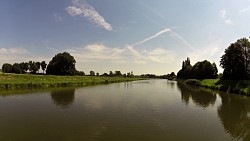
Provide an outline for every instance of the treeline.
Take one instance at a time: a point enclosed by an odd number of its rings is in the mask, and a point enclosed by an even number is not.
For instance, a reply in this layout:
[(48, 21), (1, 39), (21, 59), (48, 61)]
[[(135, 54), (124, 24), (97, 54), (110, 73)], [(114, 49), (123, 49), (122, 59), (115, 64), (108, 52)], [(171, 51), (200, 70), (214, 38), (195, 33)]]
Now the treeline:
[[(45, 61), (39, 62), (32, 61), (19, 63), (10, 64), (5, 62), (2, 66), (2, 72), (6, 73), (10, 73), (23, 74), (28, 73), (35, 74), (39, 74), (39, 70), (42, 69), (43, 73), (44, 74), (51, 75), (66, 75), (75, 76), (73, 75), (86, 76), (85, 72), (76, 70), (75, 66), (76, 62), (73, 56), (72, 56), (67, 52), (62, 52), (64, 53), (59, 53), (52, 58), (48, 65)], [(115, 77), (134, 77), (134, 76), (133, 72), (129, 72), (124, 74), (121, 73), (121, 71), (110, 71), (108, 75), (108, 73), (101, 74), (93, 72), (95, 71), (90, 71), (89, 77), (90, 76), (96, 76)]]
[(134, 77), (134, 76), (133, 72), (130, 72), (122, 74), (122, 72), (120, 71), (113, 71), (115, 72), (111, 71), (108, 73), (104, 73), (100, 75), (98, 72), (96, 74), (94, 71), (90, 71), (90, 76), (98, 76), (113, 77)]
[(171, 73), (166, 75), (162, 75), (148, 74), (142, 74), (141, 77), (144, 78), (157, 78), (162, 79), (175, 80), (176, 78), (176, 76), (174, 72)]
[[(249, 80), (250, 78), (250, 43), (248, 39), (246, 38), (240, 38), (242, 39), (238, 39), (235, 43), (230, 44), (230, 45), (225, 51), (220, 61), (220, 66), (224, 69), (223, 72), (222, 76), (219, 77), (223, 80)], [(218, 71), (215, 63), (210, 63), (210, 62), (206, 60), (201, 62), (197, 62), (193, 67), (190, 63), (190, 59), (188, 57), (187, 60), (183, 61), (182, 65), (182, 69), (177, 73), (177, 78), (184, 79), (213, 79), (218, 77)]]
[(43, 71), (43, 74), (47, 66), (46, 62), (44, 61), (40, 62), (30, 61), (29, 62), (15, 63), (14, 64), (4, 63), (2, 67), (2, 71), (5, 73), (13, 73), (22, 74), (30, 72), (30, 73), (35, 74), (39, 73), (40, 67)]
[(201, 62), (197, 62), (194, 66), (191, 65), (190, 60), (188, 57), (187, 60), (183, 61), (182, 65), (182, 69), (177, 73), (177, 78), (184, 79), (214, 79), (218, 77), (218, 71), (217, 67), (215, 63), (210, 63), (209, 61), (205, 60)]

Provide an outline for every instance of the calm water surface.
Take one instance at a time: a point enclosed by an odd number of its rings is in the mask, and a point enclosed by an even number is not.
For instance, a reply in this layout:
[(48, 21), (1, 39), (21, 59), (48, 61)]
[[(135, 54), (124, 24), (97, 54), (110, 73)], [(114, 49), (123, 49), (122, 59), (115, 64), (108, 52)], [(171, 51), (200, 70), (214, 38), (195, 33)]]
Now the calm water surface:
[(208, 91), (165, 80), (145, 80), (140, 81), (80, 88), (69, 88), (45, 90), (44, 92), (24, 91), (0, 91), (0, 141), (167, 141), (217, 141), (240, 140), (246, 141), (250, 140), (250, 97)]

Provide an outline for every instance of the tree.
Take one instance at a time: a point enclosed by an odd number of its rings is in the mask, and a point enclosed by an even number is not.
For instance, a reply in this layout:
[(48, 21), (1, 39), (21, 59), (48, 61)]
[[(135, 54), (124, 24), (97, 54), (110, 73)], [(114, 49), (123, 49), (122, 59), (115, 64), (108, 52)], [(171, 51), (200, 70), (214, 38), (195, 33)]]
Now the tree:
[(35, 62), (35, 70), (36, 68), (35, 72), (37, 72), (37, 70), (39, 74), (39, 69), (41, 68), (41, 63), (39, 62)]
[(105, 73), (101, 75), (104, 76), (106, 77), (109, 76), (107, 73)]
[(191, 78), (191, 72), (192, 66), (190, 62), (190, 60), (188, 57), (187, 60), (183, 61), (182, 65), (182, 69), (177, 73), (177, 78), (179, 78), (186, 79)]
[(16, 63), (14, 63), (12, 67), (13, 73), (21, 74), (22, 72), (22, 68), (21, 70), (20, 64)]
[(122, 75), (121, 71), (115, 71), (115, 76), (122, 76)]
[(22, 73), (26, 73), (28, 71), (29, 67), (29, 63), (25, 62), (23, 62), (19, 64), (21, 65), (20, 66)]
[(110, 77), (114, 76), (113, 72), (111, 70), (109, 73), (109, 76), (112, 76)]
[(29, 63), (29, 69), (30, 73), (34, 74), (38, 73), (37, 72), (40, 68), (40, 62), (29, 61), (28, 65)]
[(13, 72), (12, 69), (12, 65), (8, 63), (6, 63), (2, 65), (2, 71), (5, 73), (12, 73)]
[[(183, 61), (182, 65), (182, 69), (177, 73), (177, 77), (183, 79), (210, 79), (217, 78), (218, 74), (217, 75), (218, 71), (215, 63), (211, 64), (209, 61), (205, 60), (201, 62), (197, 62), (193, 67), (190, 63), (190, 59), (188, 57), (187, 60)], [(170, 77), (171, 73), (170, 75), (167, 77)]]
[(201, 62), (198, 62), (192, 67), (191, 72), (191, 77), (194, 79), (212, 79), (217, 77), (217, 75), (218, 71), (215, 62), (214, 65), (209, 62), (210, 61), (205, 60)]
[(225, 54), (221, 57), (220, 65), (224, 70), (222, 79), (229, 79), (236, 80), (249, 79), (250, 74), (249, 60), (250, 62), (250, 43), (247, 38), (242, 38), (233, 43), (225, 50)]
[(53, 57), (51, 61), (49, 63), (47, 67), (46, 73), (48, 74), (55, 75), (74, 75), (76, 71), (75, 66), (76, 61), (75, 61), (74, 57), (69, 54), (70, 53), (64, 52), (63, 53), (59, 53)]
[(42, 61), (41, 63), (41, 67), (43, 71), (43, 75), (45, 70), (47, 66), (47, 65), (45, 61)]
[(214, 78), (217, 78), (218, 76), (218, 70), (216, 65), (214, 61), (212, 65), (213, 66), (213, 70), (214, 74), (213, 73)]
[(90, 76), (95, 76), (95, 72), (94, 71), (90, 71)]
[(35, 64), (34, 61), (29, 61), (28, 65), (29, 63), (29, 69), (27, 69), (31, 72), (29, 73), (34, 73), (35, 68)]
[(127, 77), (131, 77), (131, 73), (129, 71), (127, 74)]
[(81, 76), (85, 76), (85, 75), (84, 71), (77, 71), (76, 70), (75, 75)]
[(171, 80), (175, 80), (176, 78), (176, 74), (174, 72), (170, 72), (172, 73), (167, 75), (168, 78), (166, 79)]

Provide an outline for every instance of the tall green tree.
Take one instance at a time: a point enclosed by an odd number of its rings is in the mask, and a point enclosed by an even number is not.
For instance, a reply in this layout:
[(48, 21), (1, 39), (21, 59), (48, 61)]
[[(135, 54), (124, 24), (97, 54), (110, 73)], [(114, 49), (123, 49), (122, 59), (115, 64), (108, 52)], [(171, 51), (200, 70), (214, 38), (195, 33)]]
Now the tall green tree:
[(115, 75), (114, 74), (111, 70), (109, 73), (109, 77), (110, 75), (111, 77)]
[(194, 79), (212, 79), (217, 77), (217, 72), (218, 74), (217, 68), (215, 63), (213, 64), (212, 65), (209, 61), (205, 60), (201, 62), (198, 62), (192, 67), (191, 72), (191, 77)]
[(76, 62), (73, 56), (72, 56), (67, 52), (62, 52), (64, 53), (59, 53), (52, 58), (52, 59), (49, 63), (47, 67), (46, 73), (48, 74), (55, 75), (75, 75), (76, 71), (75, 66)]
[(12, 66), (12, 65), (8, 63), (4, 63), (2, 66), (2, 71), (5, 73), (13, 73)]
[(210, 62), (206, 60), (199, 62), (198, 62), (193, 66), (191, 65), (190, 60), (188, 57), (187, 60), (183, 61), (182, 65), (182, 69), (177, 73), (177, 78), (184, 79), (210, 79), (217, 78), (218, 74), (218, 70), (216, 64), (214, 63), (210, 63)]
[(191, 78), (191, 72), (192, 66), (190, 62), (190, 60), (188, 57), (187, 60), (183, 61), (182, 65), (182, 69), (177, 73), (177, 78), (179, 78), (186, 79)]
[(21, 74), (22, 72), (22, 68), (21, 70), (20, 64), (16, 63), (14, 63), (12, 67), (13, 73)]
[(250, 62), (249, 64), (250, 58), (250, 43), (248, 39), (244, 38), (242, 38), (233, 43), (225, 50), (225, 54), (221, 57), (220, 66), (224, 69), (222, 78), (225, 79), (239, 80), (248, 79), (250, 78), (250, 66), (249, 68)]
[(26, 73), (27, 72), (29, 68), (29, 64), (27, 62), (23, 62), (19, 64), (21, 65), (20, 66), (22, 73)]
[(35, 67), (36, 65), (35, 69), (37, 69), (35, 71), (39, 73), (39, 71), (41, 67), (41, 63), (39, 62), (35, 62)]
[(216, 65), (215, 62), (212, 63), (213, 69), (214, 75), (213, 73), (214, 78), (217, 78), (218, 76), (218, 70)]
[(90, 71), (90, 76), (95, 76), (95, 72), (94, 71)]
[(115, 71), (115, 76), (122, 76), (122, 75), (121, 71)]
[(40, 68), (40, 62), (29, 61), (28, 65), (29, 63), (29, 69), (30, 73), (34, 74), (38, 73), (37, 72)]
[(43, 75), (45, 70), (47, 66), (47, 65), (45, 61), (42, 61), (41, 63), (41, 67), (43, 71)]

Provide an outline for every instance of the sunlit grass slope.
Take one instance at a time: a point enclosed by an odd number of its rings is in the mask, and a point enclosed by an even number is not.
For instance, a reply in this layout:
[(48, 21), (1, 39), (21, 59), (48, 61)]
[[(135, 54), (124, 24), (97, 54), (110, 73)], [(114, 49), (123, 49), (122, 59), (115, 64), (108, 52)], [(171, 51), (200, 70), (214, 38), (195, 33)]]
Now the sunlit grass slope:
[(211, 88), (212, 89), (224, 91), (232, 93), (242, 94), (246, 95), (250, 95), (250, 80), (229, 80), (211, 79), (198, 80), (196, 79), (190, 79), (183, 81), (188, 84), (199, 86), (207, 88)]
[(127, 77), (107, 77), (87, 76), (63, 76), (45, 75), (41, 75), (21, 74), (16, 74), (0, 73), (0, 88), (3, 89), (7, 89), (26, 88), (47, 87), (67, 86), (71, 86), (75, 85), (78, 86), (83, 86), (101, 84), (114, 83), (118, 82), (131, 81), (140, 80), (143, 78), (135, 77), (131, 78)]

